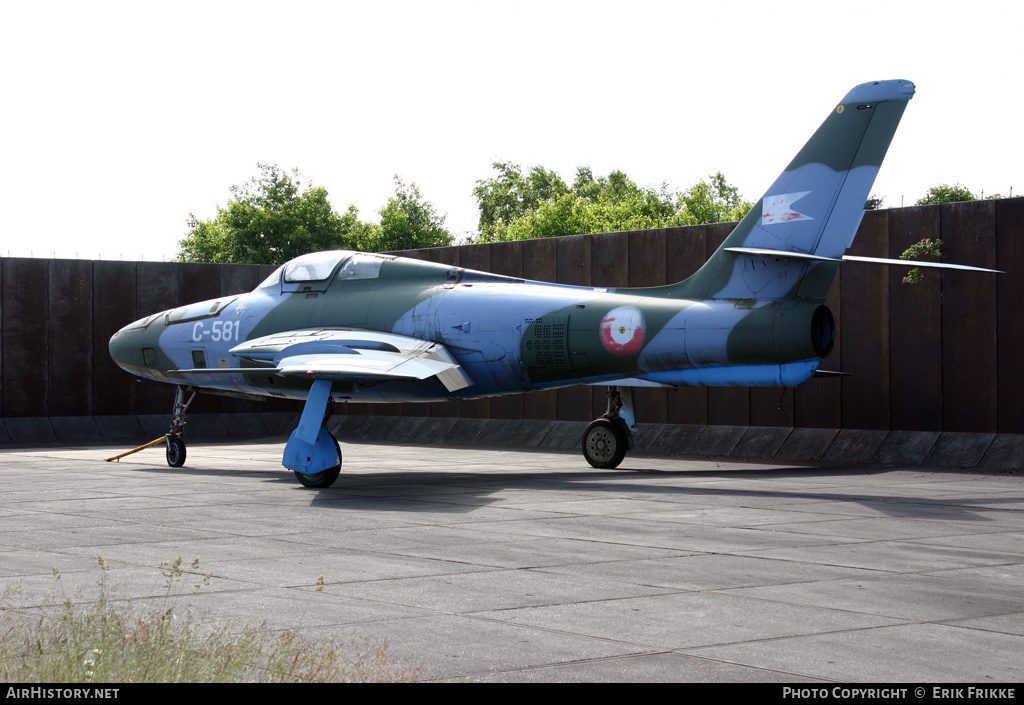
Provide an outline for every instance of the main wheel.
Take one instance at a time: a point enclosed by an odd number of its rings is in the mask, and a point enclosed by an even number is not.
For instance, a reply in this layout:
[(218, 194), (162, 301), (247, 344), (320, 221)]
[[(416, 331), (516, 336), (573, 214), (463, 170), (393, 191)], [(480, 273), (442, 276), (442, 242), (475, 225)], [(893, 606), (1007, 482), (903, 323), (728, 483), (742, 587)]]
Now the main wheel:
[(608, 469), (617, 467), (625, 456), (628, 446), (628, 439), (625, 429), (616, 421), (606, 418), (599, 418), (590, 424), (583, 435), (582, 446), (583, 454), (590, 465), (597, 468)]
[(313, 488), (326, 488), (331, 486), (338, 478), (341, 470), (342, 456), (340, 445), (333, 434), (329, 434), (337, 449), (338, 465), (332, 467), (315, 474), (309, 474), (293, 471), (297, 479), (303, 486)]
[(169, 466), (174, 467), (183, 467), (186, 457), (186, 447), (184, 441), (178, 436), (167, 436), (167, 442), (166, 459)]

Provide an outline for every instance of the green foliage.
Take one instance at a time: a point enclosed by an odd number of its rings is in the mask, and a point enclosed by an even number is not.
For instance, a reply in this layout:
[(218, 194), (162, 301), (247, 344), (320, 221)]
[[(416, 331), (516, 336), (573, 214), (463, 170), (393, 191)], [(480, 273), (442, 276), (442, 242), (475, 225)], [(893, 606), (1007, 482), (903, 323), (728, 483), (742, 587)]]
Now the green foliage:
[(867, 199), (864, 208), (866, 210), (874, 210), (881, 209), (883, 205), (884, 199), (883, 197), (878, 197), (873, 194)]
[(395, 195), (380, 212), (381, 222), (367, 248), (376, 251), (392, 251), (451, 245), (454, 238), (444, 226), (445, 216), (437, 214), (433, 205), (423, 200), (415, 182), (407, 186), (397, 174), (395, 180)]
[(918, 200), (916, 205), (929, 205), (952, 202), (976, 200), (975, 195), (965, 187), (958, 185), (942, 184), (929, 188), (926, 196)]
[(190, 215), (189, 232), (180, 243), (179, 261), (192, 261), (279, 264), (305, 253), (321, 250), (340, 249), (357, 249), (370, 236), (373, 226), (358, 221), (358, 210), (351, 206), (345, 216), (340, 216), (331, 209), (326, 189), (308, 184), (303, 188), (298, 171), (287, 172), (274, 165), (259, 164), (260, 174), (244, 185), (231, 187), (232, 197), (225, 207), (219, 207), (217, 216), (207, 222)]
[(740, 221), (752, 207), (751, 203), (742, 200), (736, 187), (729, 185), (721, 172), (716, 172), (706, 181), (699, 181), (681, 195), (681, 199), (687, 210), (699, 224), (726, 222)]
[(555, 173), (540, 166), (533, 167), (525, 176), (518, 165), (497, 162), (492, 165), (499, 175), (490, 179), (478, 181), (474, 193), (480, 209), (480, 241), (517, 240), (587, 233), (610, 232), (739, 220), (752, 205), (740, 199), (737, 191), (720, 172), (680, 193), (670, 192), (664, 183), (659, 189), (639, 186), (622, 171), (613, 171), (606, 177), (595, 178), (589, 167), (580, 167), (571, 188)]
[(481, 239), (491, 240), (499, 228), (510, 224), (538, 210), (542, 204), (552, 202), (570, 191), (557, 173), (550, 171), (539, 165), (534, 167), (524, 177), (520, 166), (510, 163), (493, 162), (491, 167), (498, 172), (498, 177), (478, 181), (473, 193), (477, 200), (480, 212), (479, 229)]
[[(933, 257), (936, 259), (941, 259), (942, 240), (936, 239), (925, 238), (905, 250), (898, 258), (905, 260), (919, 260), (923, 257)], [(920, 268), (915, 267), (909, 271), (902, 281), (905, 284), (916, 284), (923, 281), (923, 273)]]
[(280, 264), (300, 255), (316, 251), (343, 249), (373, 251), (420, 248), (451, 244), (453, 238), (443, 226), (445, 218), (436, 214), (433, 205), (423, 200), (415, 183), (408, 186), (396, 175), (396, 194), (380, 212), (382, 221), (380, 225), (360, 220), (358, 209), (352, 205), (342, 214), (333, 211), (325, 188), (302, 183), (299, 173), (295, 168), (289, 173), (274, 165), (259, 164), (260, 174), (244, 185), (231, 187), (232, 197), (225, 207), (218, 207), (217, 216), (210, 220), (200, 220), (191, 214), (188, 222), (189, 232), (179, 243), (178, 261)]

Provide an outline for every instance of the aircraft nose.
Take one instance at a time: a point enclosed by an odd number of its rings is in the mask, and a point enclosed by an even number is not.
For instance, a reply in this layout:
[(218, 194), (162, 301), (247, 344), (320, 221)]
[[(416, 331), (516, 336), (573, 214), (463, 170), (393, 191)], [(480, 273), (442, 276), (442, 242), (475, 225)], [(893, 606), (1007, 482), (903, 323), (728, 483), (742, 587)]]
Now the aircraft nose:
[[(134, 374), (144, 373), (147, 369), (155, 367), (155, 350), (157, 333), (149, 330), (149, 324), (154, 319), (153, 315), (138, 320), (118, 330), (109, 340), (108, 347), (111, 358), (120, 367)], [(146, 359), (146, 350), (150, 351), (151, 360)]]

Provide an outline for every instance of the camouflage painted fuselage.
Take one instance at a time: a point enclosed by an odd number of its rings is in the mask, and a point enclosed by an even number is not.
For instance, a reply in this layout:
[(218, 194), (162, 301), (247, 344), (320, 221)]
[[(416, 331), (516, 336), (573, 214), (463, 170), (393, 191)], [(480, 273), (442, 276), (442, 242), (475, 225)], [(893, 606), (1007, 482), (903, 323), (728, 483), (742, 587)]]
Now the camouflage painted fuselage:
[[(694, 385), (698, 384), (797, 385), (813, 373), (831, 341), (830, 320), (816, 301), (729, 299), (699, 301), (671, 298), (672, 287), (620, 291), (546, 284), (409, 259), (339, 252), (335, 270), (326, 281), (306, 282), (295, 291), (280, 279), (248, 294), (207, 301), (157, 314), (126, 327), (111, 339), (111, 354), (122, 367), (138, 375), (162, 381), (258, 395), (304, 398), (311, 381), (277, 375), (271, 363), (265, 373), (198, 372), (204, 368), (254, 368), (244, 362), (245, 342), (282, 332), (313, 337), (323, 330), (379, 331), (442, 344), (473, 383), (460, 389), (448, 390), (437, 379), (335, 382), (332, 398), (366, 401), (421, 401), (513, 393), (568, 385), (629, 380), (627, 384)], [(338, 279), (336, 271), (352, 258), (382, 257), (377, 277), (365, 279)]]

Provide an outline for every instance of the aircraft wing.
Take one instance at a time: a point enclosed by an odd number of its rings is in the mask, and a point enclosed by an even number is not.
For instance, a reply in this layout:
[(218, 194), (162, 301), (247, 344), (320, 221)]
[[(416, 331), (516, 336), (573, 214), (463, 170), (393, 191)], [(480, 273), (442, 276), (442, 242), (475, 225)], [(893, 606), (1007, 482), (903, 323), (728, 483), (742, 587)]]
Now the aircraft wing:
[[(223, 369), (219, 372), (242, 372), (258, 369), (262, 372), (273, 371), (282, 376), (301, 377), (308, 379), (377, 381), (396, 380), (421, 380), (436, 376), (450, 392), (472, 385), (472, 381), (443, 345), (430, 341), (389, 333), (352, 329), (321, 328), (282, 332), (247, 341), (231, 349), (230, 353), (244, 363), (272, 364), (273, 367)], [(215, 370), (194, 370), (194, 372), (211, 372)]]

